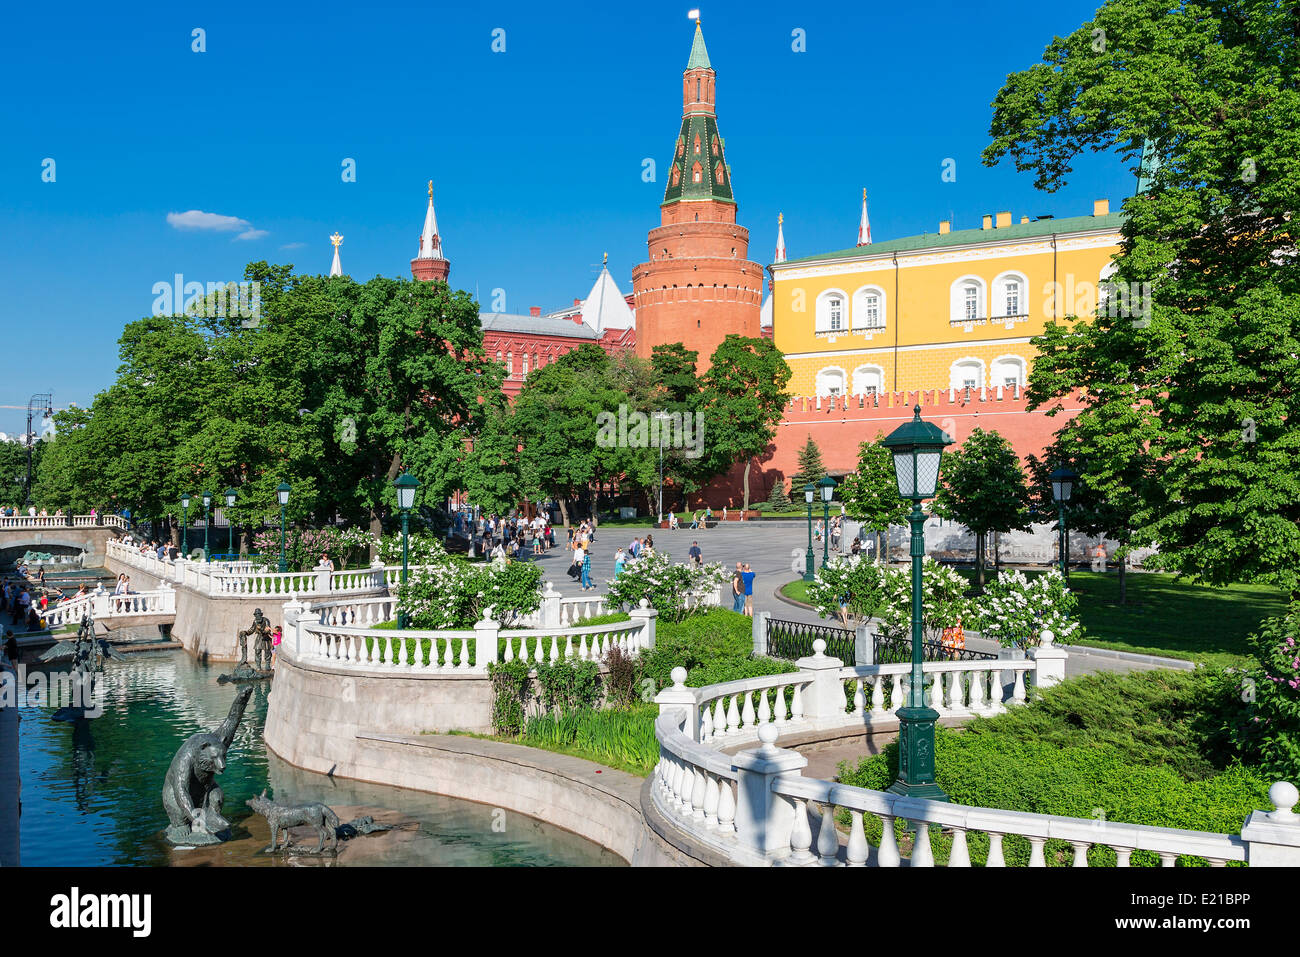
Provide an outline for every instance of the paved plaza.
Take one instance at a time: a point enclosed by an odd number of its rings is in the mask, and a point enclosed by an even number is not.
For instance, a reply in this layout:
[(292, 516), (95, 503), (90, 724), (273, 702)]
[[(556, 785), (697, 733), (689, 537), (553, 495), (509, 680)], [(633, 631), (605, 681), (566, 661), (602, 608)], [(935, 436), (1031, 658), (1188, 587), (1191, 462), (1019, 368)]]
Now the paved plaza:
[[(652, 535), (656, 551), (669, 554), (675, 562), (685, 562), (692, 543), (698, 541), (706, 562), (721, 562), (730, 571), (738, 561), (750, 563), (755, 573), (754, 611), (766, 611), (776, 618), (811, 623), (823, 622), (814, 611), (786, 602), (775, 594), (780, 587), (800, 576), (808, 541), (806, 519), (785, 519), (720, 523), (714, 528), (691, 530), (685, 526), (676, 531), (654, 528), (649, 525), (599, 527), (591, 552), (591, 577), (598, 587), (587, 595), (605, 594), (607, 581), (613, 576), (614, 553), (621, 545), (625, 550), (633, 539)], [(541, 557), (525, 556), (543, 567), (543, 577), (553, 582), (557, 591), (566, 596), (584, 595), (577, 581), (566, 575), (571, 553), (566, 549), (564, 528), (556, 526), (557, 547)], [(1074, 651), (1067, 663), (1067, 675), (1108, 671), (1150, 670), (1155, 664), (1134, 660), (1113, 658)], [(972, 637), (967, 645), (974, 650), (996, 650), (996, 644)], [(822, 565), (823, 543), (815, 543), (816, 568)], [(798, 551), (799, 571), (792, 569)]]

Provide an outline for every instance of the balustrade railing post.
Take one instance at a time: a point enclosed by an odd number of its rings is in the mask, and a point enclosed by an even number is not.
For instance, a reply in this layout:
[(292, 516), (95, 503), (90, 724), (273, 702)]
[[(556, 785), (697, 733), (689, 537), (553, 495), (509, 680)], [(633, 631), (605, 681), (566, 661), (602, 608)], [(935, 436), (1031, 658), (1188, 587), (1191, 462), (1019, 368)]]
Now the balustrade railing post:
[(1246, 843), (1247, 862), (1252, 867), (1267, 866), (1300, 867), (1300, 816), (1293, 810), (1300, 796), (1296, 786), (1288, 782), (1280, 781), (1271, 785), (1268, 794), (1276, 809), (1270, 812), (1256, 810), (1249, 815), (1241, 831), (1242, 840)]
[(687, 688), (685, 684), (688, 671), (680, 666), (672, 669), (670, 673), (673, 685), (660, 691), (653, 700), (660, 706), (660, 715), (664, 714), (666, 710), (677, 708), (683, 709), (687, 716), (683, 733), (693, 741), (700, 741), (700, 724), (699, 709), (694, 692)]
[[(489, 607), (484, 612), (484, 619), (474, 624), (475, 638), (475, 670), (483, 673), (487, 672), (489, 664), (497, 661), (499, 632), (500, 628), (499, 623), (492, 619), (493, 608)], [(436, 657), (437, 649), (436, 639), (430, 656)]]
[(752, 651), (755, 656), (764, 656), (768, 654), (767, 638), (770, 616), (770, 612), (760, 611), (753, 616), (752, 623)]
[(802, 699), (805, 717), (813, 720), (841, 718), (845, 715), (846, 701), (843, 683), (838, 675), (844, 664), (840, 659), (824, 655), (826, 641), (818, 637), (813, 643), (814, 655), (802, 658), (794, 662), (802, 674), (811, 674), (812, 680), (803, 690)]
[(552, 581), (546, 581), (541, 603), (539, 619), (541, 628), (561, 628), (561, 595), (555, 590)]
[(855, 656), (854, 665), (859, 666), (875, 664), (874, 657), (874, 628), (868, 623), (863, 623), (856, 626), (854, 636)]
[(294, 598), (282, 605), (282, 644), (288, 643), (293, 650), (293, 656), (295, 660), (301, 660), (301, 620), (304, 616), (305, 606)]
[(657, 610), (650, 607), (647, 599), (642, 598), (638, 607), (632, 609), (629, 613), (629, 617), (634, 621), (642, 621), (642, 629), (639, 636), (640, 643), (639, 647), (644, 650), (653, 650), (655, 646), (656, 622), (658, 614)]
[(759, 727), (760, 748), (741, 751), (734, 757), (733, 763), (738, 772), (735, 826), (737, 833), (739, 863), (754, 863), (756, 858), (769, 862), (789, 856), (791, 848), (791, 836), (795, 823), (795, 807), (793, 802), (776, 793), (773, 789), (778, 778), (784, 776), (801, 776), (802, 769), (807, 766), (807, 759), (797, 752), (780, 748), (775, 745), (777, 730), (774, 725), (766, 724)]
[(1046, 629), (1041, 632), (1039, 647), (1029, 649), (1029, 657), (1036, 662), (1034, 682), (1038, 688), (1047, 688), (1059, 683), (1065, 679), (1065, 671), (1068, 653), (1053, 644), (1054, 636), (1051, 631)]

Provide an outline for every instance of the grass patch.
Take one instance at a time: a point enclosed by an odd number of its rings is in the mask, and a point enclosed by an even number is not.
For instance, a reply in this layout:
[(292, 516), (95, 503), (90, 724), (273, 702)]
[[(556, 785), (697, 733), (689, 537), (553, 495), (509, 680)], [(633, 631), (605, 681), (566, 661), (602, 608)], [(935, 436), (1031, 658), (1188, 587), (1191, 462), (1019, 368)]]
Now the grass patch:
[(791, 600), (805, 604), (810, 604), (808, 593), (808, 583), (801, 578), (783, 585), (779, 590), (780, 595)]

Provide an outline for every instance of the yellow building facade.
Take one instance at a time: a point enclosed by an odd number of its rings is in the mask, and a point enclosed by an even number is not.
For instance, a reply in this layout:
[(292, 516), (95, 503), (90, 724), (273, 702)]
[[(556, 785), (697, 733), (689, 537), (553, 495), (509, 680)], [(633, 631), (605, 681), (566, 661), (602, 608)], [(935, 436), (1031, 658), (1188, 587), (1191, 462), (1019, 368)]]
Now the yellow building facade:
[(1110, 212), (1108, 201), (1098, 200), (1091, 216), (1013, 221), (1009, 211), (983, 217), (982, 228), (955, 231), (944, 221), (936, 232), (772, 264), (772, 321), (774, 342), (794, 371), (788, 390), (795, 396), (866, 395), (891, 391), (1004, 387), (1019, 395), (1035, 357), (1029, 339), (1042, 333), (1047, 321), (1092, 315), (1100, 300), (1104, 304), (1112, 257), (1119, 251), (1122, 214)]

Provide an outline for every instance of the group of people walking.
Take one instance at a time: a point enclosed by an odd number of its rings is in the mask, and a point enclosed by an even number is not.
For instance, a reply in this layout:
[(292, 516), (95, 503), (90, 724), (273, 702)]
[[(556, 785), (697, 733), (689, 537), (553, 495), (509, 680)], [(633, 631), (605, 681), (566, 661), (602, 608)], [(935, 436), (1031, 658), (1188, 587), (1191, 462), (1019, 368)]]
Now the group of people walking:
[(462, 513), (456, 513), (456, 532), (469, 538), (476, 549), (494, 559), (510, 557), (517, 560), (523, 557), (527, 548), (536, 557), (555, 547), (554, 531), (549, 520), (540, 514), (530, 519), (524, 516), (502, 517), (492, 514), (471, 518)]

